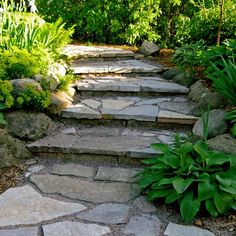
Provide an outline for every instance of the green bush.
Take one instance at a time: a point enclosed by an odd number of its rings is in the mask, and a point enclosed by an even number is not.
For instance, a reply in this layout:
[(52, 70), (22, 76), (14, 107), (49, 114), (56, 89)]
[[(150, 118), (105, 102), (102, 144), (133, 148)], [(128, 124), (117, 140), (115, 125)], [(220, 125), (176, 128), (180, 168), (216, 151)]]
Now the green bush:
[(165, 144), (153, 144), (152, 147), (163, 153), (154, 158), (142, 161), (148, 166), (140, 173), (140, 187), (145, 195), (146, 193), (149, 201), (154, 201), (160, 198), (164, 199), (166, 204), (177, 202), (180, 208), (181, 215), (184, 221), (187, 222), (191, 221), (201, 209), (207, 210), (211, 216), (216, 217), (220, 214), (224, 214), (231, 209), (236, 209), (236, 178), (235, 174), (236, 168), (236, 155), (228, 155), (214, 151), (209, 150), (207, 145), (204, 141), (199, 141), (194, 144), (187, 141), (178, 145), (169, 146)]
[(30, 77), (34, 75), (39, 73), (44, 74), (47, 72), (48, 66), (51, 60), (49, 55), (47, 51), (43, 48), (36, 48), (31, 50), (31, 52), (30, 52), (26, 49), (20, 49), (14, 46), (9, 50), (1, 51), (0, 56), (0, 63), (1, 67), (0, 74), (0, 79), (17, 79), (23, 77)]
[(13, 89), (13, 88), (12, 84), (8, 81), (6, 81), (0, 80), (0, 99), (1, 109), (3, 109), (4, 107), (4, 109), (12, 107), (14, 103), (14, 99), (12, 95)]

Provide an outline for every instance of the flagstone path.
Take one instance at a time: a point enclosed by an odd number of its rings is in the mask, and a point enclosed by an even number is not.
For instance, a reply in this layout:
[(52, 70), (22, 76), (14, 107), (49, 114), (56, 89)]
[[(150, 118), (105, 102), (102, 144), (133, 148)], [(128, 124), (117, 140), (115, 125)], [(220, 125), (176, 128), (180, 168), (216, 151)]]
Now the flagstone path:
[(171, 143), (173, 134), (177, 131), (184, 135), (195, 122), (197, 118), (191, 115), (193, 104), (187, 100), (188, 88), (163, 79), (159, 73), (163, 70), (163, 66), (146, 61), (135, 60), (133, 52), (117, 48), (103, 47), (67, 46), (65, 51), (73, 60), (71, 67), (75, 74), (79, 74), (83, 79), (74, 84), (78, 90), (78, 94), (73, 105), (63, 111), (61, 119), (65, 126), (53, 134), (35, 142), (28, 144), (28, 148), (33, 152), (39, 163), (31, 165), (26, 172), (23, 180), (17, 187), (9, 189), (0, 196), (0, 236), (163, 236), (214, 236), (211, 232), (195, 227), (171, 223), (168, 216), (163, 216), (153, 204), (147, 202), (140, 192), (138, 185), (138, 177), (133, 177), (144, 167), (139, 163), (142, 158), (155, 157), (158, 153), (149, 146), (154, 142)]

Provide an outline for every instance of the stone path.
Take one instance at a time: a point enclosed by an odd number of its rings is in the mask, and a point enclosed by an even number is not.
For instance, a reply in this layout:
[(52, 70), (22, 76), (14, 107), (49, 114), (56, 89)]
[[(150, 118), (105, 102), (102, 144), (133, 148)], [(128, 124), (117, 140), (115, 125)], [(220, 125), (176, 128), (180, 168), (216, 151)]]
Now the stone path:
[[(23, 180), (19, 186), (8, 190), (0, 195), (0, 236), (160, 236), (164, 235), (169, 236), (213, 236), (211, 232), (199, 228), (174, 224), (170, 222), (167, 216), (163, 217), (153, 204), (147, 202), (140, 192), (138, 185), (138, 176), (134, 177), (143, 167), (139, 164), (142, 158), (155, 157), (158, 153), (149, 146), (154, 142), (171, 143), (173, 135), (176, 131), (185, 134), (196, 120), (191, 114), (192, 104), (187, 99), (188, 88), (179, 85), (162, 79), (159, 73), (164, 69), (161, 65), (146, 61), (134, 60), (134, 53), (117, 48), (101, 47), (69, 46), (65, 50), (66, 55), (75, 60), (70, 65), (75, 74), (80, 74), (83, 79), (74, 84), (78, 90), (78, 94), (73, 105), (63, 111), (62, 116), (64, 127), (43, 139), (28, 144), (28, 148), (34, 153), (38, 161), (38, 165), (31, 165), (26, 172)], [(99, 75), (102, 73), (111, 73), (113, 74)], [(158, 126), (165, 123), (166, 127)], [(179, 125), (173, 129), (172, 125)]]

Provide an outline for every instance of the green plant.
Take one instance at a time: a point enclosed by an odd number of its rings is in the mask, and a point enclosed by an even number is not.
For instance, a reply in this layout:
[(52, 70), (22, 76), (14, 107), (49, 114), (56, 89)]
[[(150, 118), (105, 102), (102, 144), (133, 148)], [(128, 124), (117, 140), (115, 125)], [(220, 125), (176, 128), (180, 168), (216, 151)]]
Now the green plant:
[(59, 77), (60, 83), (58, 87), (58, 90), (64, 91), (67, 90), (67, 89), (69, 85), (74, 79), (74, 75), (72, 74), (68, 74), (63, 77)]
[[(0, 125), (7, 125), (7, 122), (5, 118), (3, 113), (1, 111), (0, 114)], [(0, 110), (3, 110), (5, 108), (4, 104), (0, 102)]]
[(225, 120), (229, 120), (232, 124), (232, 126), (231, 133), (234, 138), (236, 137), (236, 110), (234, 107), (234, 109), (228, 112), (227, 113), (225, 118), (227, 119)]
[(26, 108), (35, 109), (40, 111), (46, 108), (50, 105), (51, 101), (51, 93), (48, 91), (39, 90), (36, 88), (32, 86), (28, 85), (28, 87), (22, 92), (18, 95), (15, 101), (15, 106), (19, 108)]
[(149, 201), (154, 201), (160, 198), (164, 199), (166, 204), (177, 202), (180, 208), (180, 212), (182, 217), (185, 222), (191, 221), (201, 209), (206, 209), (210, 215), (216, 217), (220, 214), (224, 214), (231, 209), (236, 209), (236, 178), (235, 174), (236, 168), (236, 155), (228, 155), (214, 151), (208, 149), (207, 143), (199, 141), (194, 144), (190, 142), (186, 142), (180, 145), (169, 146), (165, 144), (153, 144), (152, 147), (162, 153), (155, 158), (147, 159), (142, 162), (148, 166), (143, 171), (139, 173), (140, 179), (140, 186), (143, 193), (147, 195)]
[(12, 95), (13, 89), (13, 88), (12, 84), (8, 81), (6, 81), (0, 80), (0, 106), (1, 110), (3, 109), (7, 109), (13, 106), (14, 102), (14, 99)]

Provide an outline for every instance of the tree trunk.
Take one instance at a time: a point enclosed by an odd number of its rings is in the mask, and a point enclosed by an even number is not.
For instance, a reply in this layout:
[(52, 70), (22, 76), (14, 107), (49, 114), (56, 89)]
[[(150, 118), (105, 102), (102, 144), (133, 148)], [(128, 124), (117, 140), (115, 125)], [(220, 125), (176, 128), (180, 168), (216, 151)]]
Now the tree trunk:
[(224, 0), (221, 0), (220, 5), (220, 11), (219, 22), (218, 26), (217, 39), (217, 46), (221, 45), (220, 44), (220, 38), (222, 26), (223, 19), (224, 5)]

